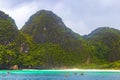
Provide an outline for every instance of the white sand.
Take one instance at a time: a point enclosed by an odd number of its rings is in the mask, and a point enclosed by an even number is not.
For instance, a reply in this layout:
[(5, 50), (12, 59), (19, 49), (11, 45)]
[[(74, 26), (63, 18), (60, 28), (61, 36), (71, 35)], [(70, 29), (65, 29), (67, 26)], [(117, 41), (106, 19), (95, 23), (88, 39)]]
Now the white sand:
[(23, 69), (21, 70), (28, 71), (74, 71), (87, 72), (120, 72), (120, 70), (108, 69), (109, 70), (103, 69), (46, 69), (42, 70), (32, 69)]
[(87, 72), (120, 72), (120, 70), (114, 70), (110, 69), (112, 70), (100, 69), (50, 69), (48, 70), (43, 70), (46, 71), (74, 71)]
[(111, 69), (112, 70), (107, 69), (109, 70), (103, 69), (63, 69), (60, 71), (81, 71), (94, 72), (120, 72), (120, 70), (113, 70)]

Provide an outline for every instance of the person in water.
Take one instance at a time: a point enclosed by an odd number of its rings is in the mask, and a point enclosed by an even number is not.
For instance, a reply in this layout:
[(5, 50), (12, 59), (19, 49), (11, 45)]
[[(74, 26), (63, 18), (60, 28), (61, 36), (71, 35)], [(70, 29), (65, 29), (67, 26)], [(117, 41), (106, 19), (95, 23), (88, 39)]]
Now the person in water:
[(7, 74), (8, 75), (11, 73), (8, 71)]
[(84, 75), (83, 71), (81, 74), (82, 75)]
[(76, 71), (74, 74), (75, 75), (77, 75)]

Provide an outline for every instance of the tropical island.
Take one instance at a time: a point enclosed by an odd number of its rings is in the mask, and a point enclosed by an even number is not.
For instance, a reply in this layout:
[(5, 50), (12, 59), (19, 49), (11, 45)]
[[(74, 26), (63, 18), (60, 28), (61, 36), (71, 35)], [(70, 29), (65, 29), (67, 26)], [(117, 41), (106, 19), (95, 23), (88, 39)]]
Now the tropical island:
[(12, 68), (14, 65), (19, 67), (19, 69), (27, 68), (38, 69), (59, 69), (70, 68), (89, 69), (120, 69), (120, 30), (108, 27), (102, 27), (98, 28), (90, 33), (90, 34), (82, 36), (74, 32), (63, 23), (62, 19), (55, 14), (51, 11), (43, 10), (41, 10), (32, 15), (22, 28), (19, 30), (16, 25), (14, 20), (8, 15), (6, 14), (2, 11), (0, 11), (0, 69), (14, 69)]

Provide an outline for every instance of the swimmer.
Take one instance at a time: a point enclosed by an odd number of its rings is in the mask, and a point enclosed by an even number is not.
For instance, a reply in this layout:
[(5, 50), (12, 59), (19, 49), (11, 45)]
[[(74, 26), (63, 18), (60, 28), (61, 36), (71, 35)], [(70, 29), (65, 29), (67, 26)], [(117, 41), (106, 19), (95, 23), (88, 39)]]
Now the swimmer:
[(76, 71), (74, 74), (75, 75), (77, 75)]
[(65, 77), (68, 77), (70, 75), (66, 74)]
[(11, 73), (8, 71), (7, 74), (8, 75)]
[(81, 75), (84, 75), (84, 73), (81, 73)]

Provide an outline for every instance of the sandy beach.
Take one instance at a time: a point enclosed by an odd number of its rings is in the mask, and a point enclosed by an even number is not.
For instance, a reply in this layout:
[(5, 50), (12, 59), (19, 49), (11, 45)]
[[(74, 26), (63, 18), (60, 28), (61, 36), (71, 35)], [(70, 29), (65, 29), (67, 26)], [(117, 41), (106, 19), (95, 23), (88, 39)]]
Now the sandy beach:
[[(120, 70), (108, 69), (109, 70), (105, 69), (47, 69), (43, 70), (40, 71), (75, 71), (86, 72), (120, 72)], [(25, 71), (37, 71), (36, 69), (22, 69)], [(41, 70), (38, 70), (39, 71)]]

